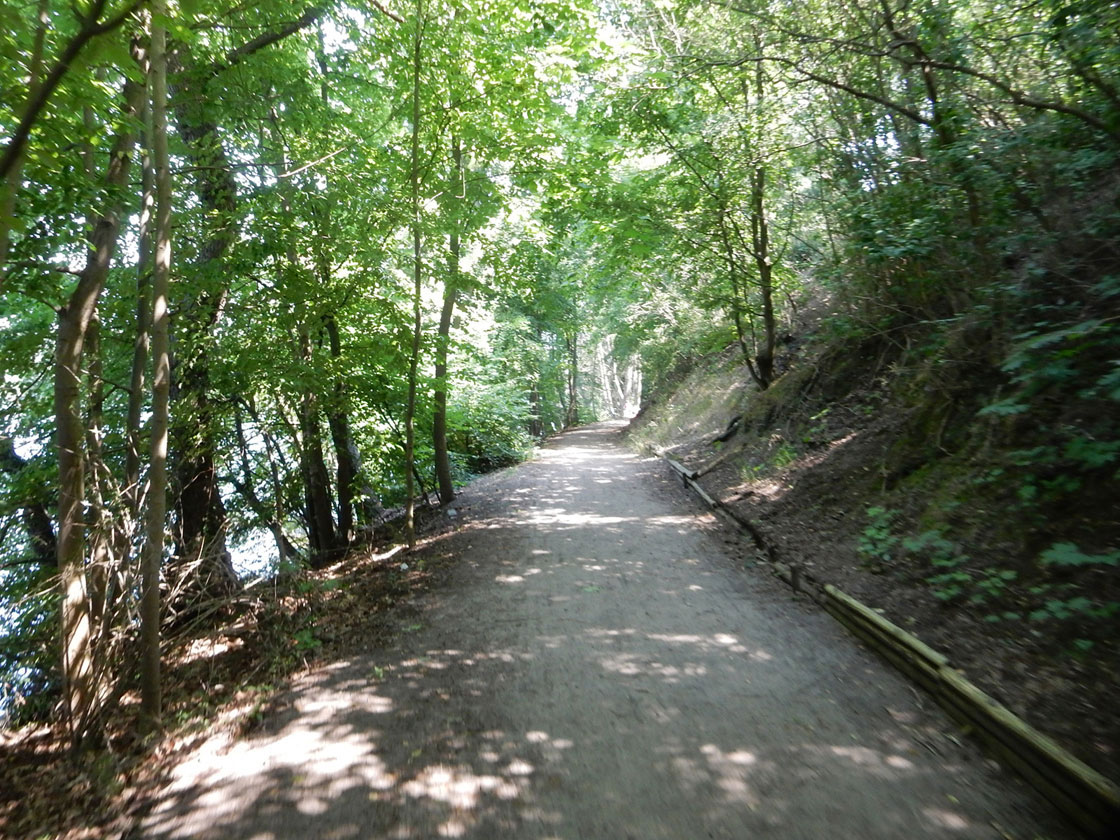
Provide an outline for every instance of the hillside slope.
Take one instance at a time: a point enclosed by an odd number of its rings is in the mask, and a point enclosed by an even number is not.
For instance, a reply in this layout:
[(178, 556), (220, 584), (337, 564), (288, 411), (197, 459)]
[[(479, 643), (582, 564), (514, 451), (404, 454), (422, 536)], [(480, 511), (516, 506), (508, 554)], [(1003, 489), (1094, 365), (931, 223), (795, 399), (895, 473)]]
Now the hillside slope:
[[(970, 357), (962, 350), (982, 344), (964, 323), (939, 339), (938, 352), (907, 352), (922, 336), (842, 342), (823, 331), (786, 355), (783, 375), (764, 394), (754, 390), (734, 348), (703, 360), (673, 386), (655, 397), (632, 422), (628, 436), (635, 447), (668, 454), (700, 472), (700, 485), (757, 526), (781, 561), (799, 564), (819, 580), (840, 586), (944, 653), (978, 685), (1106, 776), (1120, 779), (1120, 722), (1114, 708), (1120, 689), (1117, 625), (1115, 464), (1106, 457), (1100, 465), (1047, 457), (1059, 440), (1054, 423), (1079, 423), (1071, 403), (1009, 417), (985, 408), (1007, 396), (1000, 347)], [(973, 364), (952, 364), (953, 353)]]

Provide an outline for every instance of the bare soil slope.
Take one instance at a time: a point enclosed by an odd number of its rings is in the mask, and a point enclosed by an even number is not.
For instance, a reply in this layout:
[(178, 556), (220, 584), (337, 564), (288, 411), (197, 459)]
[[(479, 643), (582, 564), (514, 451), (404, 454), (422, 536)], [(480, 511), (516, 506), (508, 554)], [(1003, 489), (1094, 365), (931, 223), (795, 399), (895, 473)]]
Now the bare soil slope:
[(409, 563), (425, 562), (436, 573), (433, 588), (403, 613), (394, 643), (327, 666), (297, 680), (259, 732), (241, 740), (213, 737), (182, 763), (137, 833), (149, 840), (180, 838), (518, 837), (563, 838), (925, 837), (1022, 838), (1075, 836), (1029, 790), (960, 741), (937, 709), (847, 637), (828, 617), (797, 602), (764, 571), (745, 567), (725, 535), (672, 481), (664, 464), (621, 449), (617, 427), (596, 426), (555, 438), (534, 461), (475, 483), (459, 499), (456, 531), (437, 538)]

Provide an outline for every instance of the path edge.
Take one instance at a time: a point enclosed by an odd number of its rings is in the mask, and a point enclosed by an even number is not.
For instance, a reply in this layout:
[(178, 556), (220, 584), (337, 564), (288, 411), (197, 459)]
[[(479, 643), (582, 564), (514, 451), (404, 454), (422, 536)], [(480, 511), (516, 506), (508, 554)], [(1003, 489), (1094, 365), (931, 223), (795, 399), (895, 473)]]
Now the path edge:
[(952, 667), (950, 660), (855, 598), (805, 572), (798, 564), (784, 563), (758, 527), (707, 493), (697, 481), (699, 474), (674, 459), (662, 456), (686, 488), (692, 489), (709, 508), (752, 539), (769, 564), (772, 572), (796, 591), (808, 594), (853, 635), (862, 640), (898, 671), (928, 692), (967, 733), (976, 736), (1001, 763), (1015, 771), (1092, 838), (1105, 838), (1120, 834), (1120, 787), (1057, 744), (970, 682), (960, 670)]

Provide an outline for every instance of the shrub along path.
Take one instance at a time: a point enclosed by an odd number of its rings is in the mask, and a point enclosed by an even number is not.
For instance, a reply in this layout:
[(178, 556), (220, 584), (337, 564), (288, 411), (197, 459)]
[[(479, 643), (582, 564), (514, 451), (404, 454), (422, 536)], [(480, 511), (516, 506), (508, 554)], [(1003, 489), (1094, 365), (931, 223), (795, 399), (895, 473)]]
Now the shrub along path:
[(402, 614), (394, 643), (317, 669), (296, 680), (260, 730), (239, 740), (214, 736), (180, 764), (137, 833), (152, 840), (227, 838), (725, 838), (916, 837), (1023, 838), (1076, 836), (1030, 790), (961, 741), (937, 708), (845, 635), (830, 617), (792, 599), (764, 570), (743, 569), (725, 550), (723, 532), (677, 487), (664, 463), (635, 456), (619, 446), (617, 427), (601, 423), (551, 440), (534, 461), (476, 482), (462, 493), (455, 530), (434, 539), (409, 562), (439, 564), (441, 581)]

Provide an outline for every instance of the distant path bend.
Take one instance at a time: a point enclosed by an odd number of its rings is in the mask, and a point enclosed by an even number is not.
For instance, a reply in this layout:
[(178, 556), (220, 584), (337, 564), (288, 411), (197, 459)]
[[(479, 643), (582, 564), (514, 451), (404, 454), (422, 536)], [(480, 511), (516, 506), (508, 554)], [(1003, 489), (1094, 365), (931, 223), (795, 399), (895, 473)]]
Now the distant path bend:
[(428, 550), (459, 555), (446, 582), (420, 600), (421, 618), (402, 625), (398, 646), (322, 669), (291, 687), (286, 711), (261, 734), (238, 742), (210, 741), (185, 763), (138, 833), (149, 840), (232, 838), (594, 838), (598, 840), (712, 838), (994, 838), (1075, 837), (1033, 793), (953, 736), (953, 729), (931, 703), (849, 639), (828, 616), (798, 603), (767, 574), (742, 567), (725, 554), (717, 532), (658, 463), (622, 449), (617, 426), (602, 423), (550, 440), (534, 461), (470, 485), (459, 499), (463, 527)]

